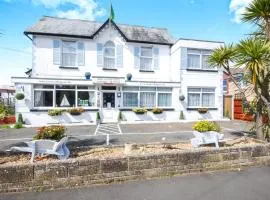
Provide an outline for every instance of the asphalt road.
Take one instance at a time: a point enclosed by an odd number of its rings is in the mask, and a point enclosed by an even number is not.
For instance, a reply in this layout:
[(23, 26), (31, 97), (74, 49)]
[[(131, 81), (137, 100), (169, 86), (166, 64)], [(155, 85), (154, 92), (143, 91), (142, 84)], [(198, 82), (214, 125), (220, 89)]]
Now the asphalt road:
[(251, 168), (245, 171), (233, 172), (224, 172), (208, 174), (201, 174), (155, 180), (149, 180), (102, 186), (87, 188), (63, 190), (45, 192), (9, 194), (0, 194), (0, 200), (21, 200), (25, 199), (30, 200), (56, 200), (60, 199), (71, 200), (175, 200), (179, 199), (188, 200), (264, 200), (270, 200), (270, 167), (264, 167), (260, 168)]
[[(142, 123), (144, 124), (121, 124), (121, 129), (123, 134), (110, 135), (110, 145), (122, 145), (125, 143), (148, 143), (159, 142), (164, 141), (164, 137), (166, 142), (177, 142), (190, 139), (193, 137), (192, 132), (192, 125), (195, 123), (162, 123), (148, 124)], [(66, 134), (73, 137), (69, 143), (71, 145), (83, 146), (96, 145), (106, 145), (106, 135), (94, 135), (97, 126), (68, 126)], [(36, 128), (24, 128), (22, 129), (6, 129), (0, 130), (0, 151), (4, 151), (8, 149), (12, 146), (18, 146), (22, 145), (22, 142), (31, 140), (36, 133)], [(228, 121), (226, 122), (219, 122), (225, 135), (225, 138), (229, 138), (238, 137), (240, 132), (244, 131), (248, 131), (252, 124), (248, 123), (239, 121)]]

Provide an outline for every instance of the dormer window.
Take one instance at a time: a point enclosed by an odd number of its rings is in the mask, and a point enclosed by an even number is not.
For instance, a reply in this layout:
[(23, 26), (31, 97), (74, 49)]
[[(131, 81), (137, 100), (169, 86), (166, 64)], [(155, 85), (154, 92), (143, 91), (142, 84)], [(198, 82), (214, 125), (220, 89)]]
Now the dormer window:
[(104, 48), (104, 55), (103, 53), (104, 59), (104, 68), (115, 68), (116, 58), (116, 51), (115, 44), (111, 41), (109, 41), (105, 43)]

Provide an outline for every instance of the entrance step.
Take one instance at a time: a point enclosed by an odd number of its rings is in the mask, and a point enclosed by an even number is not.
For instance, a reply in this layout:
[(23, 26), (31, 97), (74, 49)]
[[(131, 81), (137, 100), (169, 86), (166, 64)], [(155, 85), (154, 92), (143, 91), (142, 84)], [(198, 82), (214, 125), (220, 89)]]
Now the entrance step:
[(98, 125), (95, 132), (95, 135), (99, 135), (114, 134), (122, 134), (121, 128), (120, 127), (118, 123), (102, 123)]

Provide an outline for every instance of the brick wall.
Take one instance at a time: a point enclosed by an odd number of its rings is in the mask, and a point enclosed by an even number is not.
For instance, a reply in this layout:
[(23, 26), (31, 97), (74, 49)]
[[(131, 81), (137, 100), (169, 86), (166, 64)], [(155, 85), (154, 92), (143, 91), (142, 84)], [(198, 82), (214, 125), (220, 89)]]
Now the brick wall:
[(64, 188), (102, 184), (107, 184), (115, 182), (120, 182), (124, 181), (177, 175), (202, 172), (206, 171), (229, 170), (252, 166), (265, 165), (270, 164), (270, 144), (264, 145), (257, 145), (234, 148), (226, 148), (206, 150), (197, 150), (168, 154), (164, 154), (141, 156), (130, 156), (125, 158), (113, 159), (69, 159), (65, 161), (57, 161), (45, 163), (39, 163), (10, 166), (0, 166), (0, 192), (38, 191), (51, 190), (51, 189)]

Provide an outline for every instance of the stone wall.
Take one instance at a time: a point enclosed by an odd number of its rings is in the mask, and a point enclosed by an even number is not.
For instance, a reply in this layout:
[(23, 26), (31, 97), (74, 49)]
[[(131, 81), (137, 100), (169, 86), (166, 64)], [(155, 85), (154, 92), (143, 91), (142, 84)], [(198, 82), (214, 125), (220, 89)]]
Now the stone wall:
[(156, 178), (168, 176), (203, 172), (206, 171), (229, 170), (252, 166), (266, 165), (270, 164), (270, 143), (263, 145), (258, 145), (246, 146), (235, 148), (227, 148), (203, 150), (197, 150), (166, 154), (139, 156), (129, 156), (124, 158), (114, 159), (69, 159), (65, 161), (57, 161), (45, 163), (39, 163), (10, 166), (4, 165), (0, 167), (0, 192), (7, 192), (32, 191), (41, 191), (61, 188), (65, 188), (103, 184), (150, 178)]

